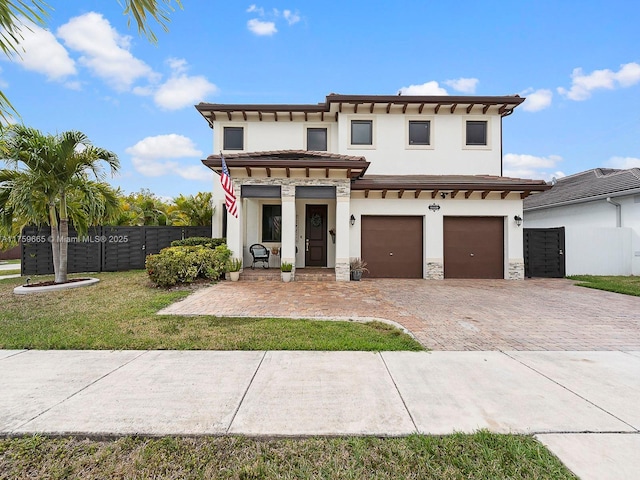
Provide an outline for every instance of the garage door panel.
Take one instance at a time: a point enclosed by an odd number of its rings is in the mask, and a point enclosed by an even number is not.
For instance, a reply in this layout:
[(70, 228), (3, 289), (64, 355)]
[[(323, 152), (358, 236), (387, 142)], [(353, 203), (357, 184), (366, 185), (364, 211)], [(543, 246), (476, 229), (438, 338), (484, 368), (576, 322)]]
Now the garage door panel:
[(361, 223), (361, 245), (362, 257), (368, 264), (369, 273), (367, 276), (375, 278), (423, 278), (423, 217), (417, 216), (363, 216)]
[(444, 260), (445, 278), (504, 278), (504, 217), (444, 217)]

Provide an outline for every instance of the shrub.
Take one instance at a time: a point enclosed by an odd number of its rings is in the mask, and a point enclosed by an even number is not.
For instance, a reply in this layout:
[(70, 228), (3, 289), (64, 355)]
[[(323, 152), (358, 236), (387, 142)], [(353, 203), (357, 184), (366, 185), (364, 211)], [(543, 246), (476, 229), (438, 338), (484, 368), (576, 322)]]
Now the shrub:
[(226, 238), (195, 237), (190, 237), (180, 240), (175, 240), (171, 242), (171, 247), (182, 246), (204, 246), (210, 248), (214, 248), (220, 245), (226, 245)]
[(213, 249), (203, 246), (185, 246), (167, 247), (157, 254), (146, 256), (146, 270), (152, 282), (161, 287), (170, 287), (180, 283), (190, 283), (199, 278), (216, 280), (225, 272), (231, 253), (226, 245), (219, 245)]
[(281, 272), (287, 272), (285, 273), (292, 272), (293, 267), (292, 263), (286, 262), (282, 262), (281, 265)]
[(227, 270), (230, 272), (238, 272), (241, 270), (242, 266), (242, 259), (235, 258), (231, 258), (233, 259), (230, 259), (227, 266)]

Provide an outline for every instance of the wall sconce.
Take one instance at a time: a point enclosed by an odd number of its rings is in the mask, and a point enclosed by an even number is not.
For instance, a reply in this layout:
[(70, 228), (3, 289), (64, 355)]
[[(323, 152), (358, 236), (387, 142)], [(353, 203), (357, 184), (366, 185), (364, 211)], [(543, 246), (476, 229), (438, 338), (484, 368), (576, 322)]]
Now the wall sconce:
[(442, 199), (447, 198), (445, 197), (449, 194), (446, 192), (440, 192), (440, 195)]
[(356, 219), (354, 215), (352, 214), (350, 218), (350, 222), (351, 226), (355, 225), (355, 223)]
[(430, 205), (429, 205), (428, 209), (433, 212), (440, 210), (440, 205), (434, 203)]
[(523, 219), (519, 215), (515, 215), (514, 218), (514, 220), (517, 226), (520, 227), (522, 223)]

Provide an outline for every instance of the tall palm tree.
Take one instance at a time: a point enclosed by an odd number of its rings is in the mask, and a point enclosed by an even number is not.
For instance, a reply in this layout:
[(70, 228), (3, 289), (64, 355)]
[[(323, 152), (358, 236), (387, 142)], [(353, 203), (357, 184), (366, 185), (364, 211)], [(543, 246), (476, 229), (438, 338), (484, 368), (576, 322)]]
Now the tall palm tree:
[[(0, 0), (0, 49), (6, 56), (19, 55), (21, 51), (19, 46), (23, 38), (22, 29), (27, 28), (25, 24), (45, 25), (47, 16), (52, 6), (43, 0)], [(144, 34), (154, 44), (157, 40), (155, 33), (148, 27), (148, 23), (151, 18), (159, 23), (166, 32), (169, 19), (169, 14), (173, 11), (172, 0), (117, 0), (124, 8), (124, 13), (135, 20), (139, 34)], [(17, 113), (4, 93), (0, 90), (0, 120), (6, 120)], [(177, 7), (182, 8), (181, 0), (175, 0)]]
[(113, 175), (119, 168), (119, 160), (113, 152), (93, 146), (86, 135), (77, 131), (68, 131), (58, 135), (46, 135), (35, 129), (19, 125), (13, 125), (2, 132), (2, 154), (5, 163), (14, 168), (0, 170), (0, 221), (8, 229), (16, 219), (32, 222), (38, 225), (45, 223), (51, 226), (51, 241), (56, 284), (67, 282), (67, 257), (69, 226), (70, 219), (81, 235), (88, 226), (100, 220), (115, 216), (119, 208), (118, 197), (108, 184), (101, 182), (104, 176), (101, 163), (105, 162)]

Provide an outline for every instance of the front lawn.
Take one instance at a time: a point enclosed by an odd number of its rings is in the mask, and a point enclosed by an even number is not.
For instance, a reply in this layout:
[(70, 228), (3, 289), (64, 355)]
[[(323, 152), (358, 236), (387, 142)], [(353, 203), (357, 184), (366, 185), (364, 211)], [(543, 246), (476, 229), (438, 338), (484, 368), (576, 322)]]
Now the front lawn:
[(221, 479), (438, 479), (577, 479), (555, 456), (531, 436), (501, 435), (481, 431), (471, 435), (458, 434), (442, 437), (417, 435), (401, 438), (351, 437), (347, 438), (267, 439), (251, 439), (243, 437), (151, 438), (125, 437), (114, 440), (96, 441), (87, 439), (30, 437), (14, 439), (0, 439), (0, 478), (25, 479), (29, 478), (100, 479), (151, 478), (198, 479), (212, 478)]
[(424, 350), (421, 345), (397, 328), (378, 322), (362, 323), (266, 318), (231, 318), (207, 316), (188, 316), (156, 315), (158, 310), (187, 296), (190, 290), (164, 290), (151, 287), (144, 270), (95, 274), (102, 281), (90, 287), (27, 295), (13, 295), (13, 288), (25, 281), (19, 278), (0, 280), (0, 349), (167, 349), (242, 350), (354, 350), (377, 351), (400, 350)]
[(579, 281), (576, 285), (591, 288), (629, 295), (640, 296), (640, 277), (636, 276), (602, 276), (580, 275), (568, 276), (569, 279)]

